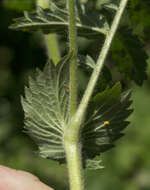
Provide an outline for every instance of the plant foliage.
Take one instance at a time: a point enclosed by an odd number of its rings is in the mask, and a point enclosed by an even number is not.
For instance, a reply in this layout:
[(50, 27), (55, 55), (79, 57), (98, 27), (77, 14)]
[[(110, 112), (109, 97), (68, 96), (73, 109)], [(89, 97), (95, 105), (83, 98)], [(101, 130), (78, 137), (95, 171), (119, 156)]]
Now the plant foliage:
[(25, 98), (22, 98), (22, 103), (25, 114), (25, 127), (28, 131), (30, 136), (34, 138), (37, 143), (39, 147), (39, 155), (45, 158), (60, 159), (64, 158), (64, 152), (62, 144), (62, 140), (64, 128), (69, 119), (68, 108), (68, 93), (65, 88), (68, 84), (69, 78), (68, 80), (69, 64), (70, 56), (66, 56), (56, 66), (51, 62), (47, 63), (45, 67), (43, 72), (37, 70), (34, 77), (29, 79), (29, 87), (25, 87)]
[[(134, 81), (137, 85), (142, 85), (147, 78), (146, 70), (147, 66), (147, 58), (148, 58), (141, 40), (142, 37), (145, 41), (148, 37), (144, 30), (148, 30), (150, 26), (149, 18), (150, 18), (149, 14), (150, 8), (149, 4), (145, 0), (143, 1), (135, 0), (137, 1), (129, 2), (128, 9), (125, 15), (123, 25), (117, 34), (111, 49), (112, 57), (112, 61), (115, 61), (118, 70), (122, 75), (126, 84), (130, 81)], [(76, 20), (78, 31), (78, 35), (84, 37), (91, 38), (93, 39), (98, 37), (102, 34), (107, 34), (109, 30), (109, 25), (111, 20), (110, 17), (117, 10), (119, 1), (106, 0), (102, 0), (92, 1), (90, 0), (83, 4), (81, 0), (77, 3), (77, 16)], [(50, 4), (50, 7), (47, 9), (43, 9), (39, 6), (34, 12), (25, 12), (24, 17), (19, 18), (14, 20), (14, 24), (11, 25), (10, 28), (16, 30), (31, 31), (35, 31), (39, 29), (46, 33), (57, 33), (65, 36), (68, 32), (68, 12), (65, 7), (65, 3), (61, 1), (57, 0), (56, 2)], [(93, 4), (94, 11), (89, 10), (89, 5)], [(103, 43), (101, 40), (99, 43)]]
[[(15, 23), (10, 26), (11, 29), (27, 31), (33, 31), (39, 29), (40, 29), (45, 33), (54, 33), (63, 34), (67, 32), (68, 26), (68, 13), (66, 9), (59, 8), (56, 4), (52, 3), (49, 9), (44, 9), (40, 7), (38, 7), (36, 11), (31, 13), (25, 12), (24, 17), (19, 18), (15, 19)], [(78, 18), (77, 16), (76, 20), (78, 31), (79, 36), (87, 37), (91, 37), (98, 36), (101, 34), (106, 34), (109, 30), (109, 26), (107, 22), (105, 17), (102, 15), (96, 14), (94, 15), (89, 12), (87, 12), (86, 7), (80, 6), (79, 9), (78, 14)]]
[[(61, 162), (65, 159), (65, 155), (63, 145), (63, 134), (66, 126), (68, 126), (69, 120), (68, 104), (69, 96), (69, 92), (66, 88), (69, 84), (69, 62), (71, 58), (71, 54), (63, 58), (55, 67), (51, 61), (46, 65), (43, 72), (37, 70), (34, 77), (29, 79), (29, 87), (25, 87), (25, 98), (22, 98), (22, 103), (25, 114), (25, 127), (31, 137), (35, 140), (39, 147), (39, 155), (45, 158), (50, 158)], [(130, 93), (128, 92), (121, 94), (121, 86), (119, 82), (112, 89), (108, 89), (103, 92), (98, 94), (94, 97), (89, 105), (89, 107), (85, 121), (82, 125), (83, 127), (81, 139), (83, 142), (83, 155), (86, 166), (92, 169), (97, 169), (101, 168), (100, 161), (90, 160), (96, 156), (112, 147), (115, 140), (122, 136), (121, 132), (130, 122), (124, 121), (129, 115), (133, 111), (128, 109), (131, 103), (130, 99)], [(109, 121), (110, 125), (105, 125), (104, 122)]]
[[(137, 0), (133, 0), (135, 1), (129, 1), (127, 8), (124, 14), (118, 30), (112, 44), (111, 51), (110, 51), (112, 56), (109, 58), (111, 58), (110, 63), (109, 65), (113, 67), (113, 66), (117, 68), (122, 77), (117, 80), (123, 80), (123, 84), (129, 84), (131, 80), (132, 81), (133, 81), (138, 85), (142, 85), (145, 80), (147, 79), (147, 75), (146, 71), (147, 67), (147, 63), (148, 55), (147, 56), (145, 45), (149, 39), (150, 25), (150, 4), (148, 1), (144, 0), (143, 1)], [(112, 13), (105, 11), (107, 6), (107, 9), (112, 11), (114, 9), (108, 9), (111, 5), (111, 4), (115, 2), (114, 7), (118, 5), (118, 1), (106, 0), (99, 0), (95, 1), (89, 0), (89, 4), (92, 4), (92, 8), (94, 8), (94, 11), (99, 11), (99, 13), (103, 12), (103, 14), (107, 16), (107, 18), (111, 17)], [(114, 66), (112, 62), (116, 63)], [(93, 9), (90, 10), (93, 11)]]
[(141, 1), (139, 0), (134, 0), (129, 2), (128, 14), (130, 18), (130, 26), (139, 37), (145, 40), (147, 40), (147, 38), (149, 38), (150, 19), (150, 2), (146, 0)]
[(111, 88), (104, 91), (98, 94), (91, 100), (84, 124), (83, 125), (82, 140), (83, 138), (83, 151), (88, 158), (92, 158), (101, 153), (106, 151), (114, 146), (114, 141), (121, 137), (123, 135), (122, 130), (126, 128), (129, 123), (129, 122), (124, 120), (132, 113), (132, 109), (129, 109), (129, 105), (130, 106), (132, 102), (130, 98), (131, 93), (129, 91), (122, 93), (121, 92), (121, 85), (122, 84), (118, 83), (116, 85)]
[[(138, 37), (132, 33), (132, 30), (127, 29), (124, 27), (122, 27), (116, 36), (115, 43), (112, 44), (111, 52), (112, 56), (111, 57), (114, 62), (115, 60), (116, 65), (118, 68), (119, 72), (123, 74), (127, 82), (132, 80), (135, 81), (138, 85), (142, 85), (144, 80), (148, 79), (147, 78), (146, 70), (147, 66), (147, 61), (148, 57), (144, 49), (144, 47)], [(120, 56), (117, 55), (119, 54)]]

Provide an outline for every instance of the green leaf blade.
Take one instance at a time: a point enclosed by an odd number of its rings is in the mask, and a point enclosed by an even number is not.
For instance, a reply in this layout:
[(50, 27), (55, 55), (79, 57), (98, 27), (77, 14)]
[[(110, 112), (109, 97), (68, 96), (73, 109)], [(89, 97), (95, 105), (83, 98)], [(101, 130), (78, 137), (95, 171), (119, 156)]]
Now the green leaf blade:
[(114, 141), (115, 141), (124, 135), (122, 132), (127, 126), (129, 123), (126, 119), (132, 112), (133, 110), (129, 108), (132, 102), (130, 99), (131, 93), (130, 91), (123, 93), (121, 93), (121, 87), (120, 83), (118, 83), (111, 89), (107, 89), (103, 92), (100, 93), (94, 97), (89, 105), (89, 113), (87, 113), (87, 119), (84, 125), (82, 133), (83, 137), (83, 151), (85, 154), (89, 159), (93, 158), (101, 153), (106, 151), (113, 147), (114, 147)]
[[(14, 20), (14, 24), (12, 24), (9, 28), (14, 30), (31, 31), (41, 30), (46, 34), (51, 33), (64, 34), (66, 35), (68, 31), (68, 24), (69, 26), (68, 19), (68, 12), (59, 8), (55, 5), (52, 2), (51, 5), (49, 9), (43, 9), (40, 7), (35, 11), (30, 13), (26, 12), (25, 11), (24, 17), (19, 18)], [(90, 38), (97, 37), (102, 34), (102, 35), (106, 35), (109, 29), (108, 23), (104, 17), (97, 18), (96, 16), (95, 19), (82, 12), (76, 19), (77, 28), (79, 36), (86, 37)], [(89, 23), (90, 19), (92, 21)]]
[(141, 86), (143, 83), (147, 78), (147, 72), (146, 74), (148, 56), (145, 50), (145, 48), (141, 41), (140, 42), (139, 36), (135, 35), (132, 30), (125, 27), (122, 27), (119, 32), (116, 39), (115, 39), (111, 49), (112, 56), (111, 56), (113, 61), (115, 62), (119, 72), (120, 72), (125, 80), (123, 81), (131, 81), (133, 80), (137, 85)]
[(64, 128), (69, 120), (68, 105), (68, 101), (69, 97), (64, 86), (69, 84), (69, 62), (72, 56), (71, 54), (67, 56), (60, 60), (60, 61), (56, 66), (51, 62), (47, 63), (44, 68), (44, 71), (42, 72), (38, 70), (35, 73), (34, 77), (30, 77), (29, 82), (29, 87), (25, 87), (25, 98), (21, 97), (22, 104), (25, 114), (25, 128), (27, 132), (35, 141), (39, 147), (39, 155), (45, 158), (50, 158), (56, 160), (63, 160), (65, 156), (63, 145), (63, 136)]

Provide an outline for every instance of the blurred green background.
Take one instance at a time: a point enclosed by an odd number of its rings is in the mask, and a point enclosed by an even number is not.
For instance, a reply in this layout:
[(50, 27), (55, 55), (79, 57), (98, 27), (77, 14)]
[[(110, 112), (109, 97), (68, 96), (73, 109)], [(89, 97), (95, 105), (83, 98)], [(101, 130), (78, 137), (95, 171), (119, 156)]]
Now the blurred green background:
[[(23, 132), (23, 113), (20, 102), (20, 95), (23, 95), (24, 87), (27, 82), (28, 75), (33, 72), (34, 68), (38, 67), (43, 68), (46, 60), (46, 54), (42, 40), (38, 32), (32, 34), (12, 31), (8, 30), (8, 26), (12, 23), (12, 18), (22, 15), (22, 10), (29, 10), (35, 7), (34, 1), (26, 0), (6, 0), (2, 0), (0, 6), (0, 164), (14, 168), (31, 172), (39, 177), (42, 181), (51, 186), (56, 190), (66, 190), (68, 182), (67, 177), (66, 167), (53, 161), (42, 159), (36, 155), (37, 148), (33, 141)], [(150, 76), (141, 88), (133, 84), (130, 86), (134, 89), (132, 95), (134, 112), (130, 118), (131, 123), (126, 132), (126, 136), (117, 142), (117, 148), (111, 150), (102, 155), (103, 161), (104, 169), (96, 171), (86, 171), (86, 180), (85, 182), (87, 190), (139, 190), (150, 190)], [(86, 40), (82, 39), (81, 48), (85, 50), (90, 45)], [(149, 40), (145, 45), (149, 53)], [(94, 49), (95, 45), (93, 43), (93, 47), (89, 47)], [(146, 63), (150, 64), (149, 59)], [(86, 50), (88, 53), (89, 49)]]

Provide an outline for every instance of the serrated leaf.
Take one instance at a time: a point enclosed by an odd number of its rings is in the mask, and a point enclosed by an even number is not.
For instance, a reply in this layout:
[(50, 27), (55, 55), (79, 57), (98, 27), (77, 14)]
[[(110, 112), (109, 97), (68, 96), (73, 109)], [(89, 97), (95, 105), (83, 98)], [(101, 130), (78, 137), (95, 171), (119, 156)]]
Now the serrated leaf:
[[(49, 9), (43, 9), (40, 7), (34, 12), (30, 13), (26, 12), (24, 16), (24, 17), (19, 18), (14, 20), (14, 24), (11, 25), (10, 28), (16, 30), (30, 31), (34, 31), (38, 29), (42, 30), (45, 33), (53, 33), (64, 34), (69, 31), (68, 30), (68, 14), (67, 10), (59, 8), (53, 3), (51, 3), (51, 5)], [(87, 12), (80, 9), (78, 16), (76, 19), (77, 27), (78, 31), (78, 35), (81, 36), (90, 38), (91, 37), (98, 36), (101, 34), (107, 34), (109, 27), (107, 22), (104, 16), (96, 15), (94, 16)]]
[(116, 65), (118, 68), (119, 72), (123, 73), (125, 77), (125, 79), (130, 80), (132, 80), (136, 82), (136, 84), (141, 85), (143, 84), (144, 80), (148, 79), (147, 78), (146, 70), (147, 66), (147, 61), (148, 57), (144, 49), (144, 47), (139, 39), (137, 35), (132, 34), (132, 31), (124, 27), (122, 27), (116, 38), (113, 43), (111, 48), (112, 54), (112, 60), (115, 61)]
[(69, 82), (69, 62), (71, 58), (71, 55), (67, 55), (55, 66), (52, 62), (48, 62), (44, 68), (44, 71), (37, 70), (34, 77), (29, 79), (29, 87), (25, 87), (25, 98), (22, 97), (22, 103), (25, 114), (25, 128), (31, 137), (35, 140), (39, 147), (39, 152), (40, 156), (45, 157), (43, 158), (59, 159), (59, 160), (64, 159), (64, 149), (62, 145), (62, 141), (63, 133), (64, 128), (68, 122), (69, 118), (68, 107), (68, 97), (69, 99), (68, 93), (65, 88)]
[(98, 94), (94, 97), (89, 105), (89, 107), (85, 122), (83, 125), (82, 137), (83, 143), (83, 152), (86, 156), (88, 158), (93, 158), (101, 153), (106, 151), (114, 146), (114, 141), (121, 137), (123, 135), (122, 130), (126, 128), (129, 123), (129, 122), (124, 120), (132, 113), (132, 110), (128, 108), (131, 104), (130, 97), (131, 93), (129, 92), (121, 93), (121, 87), (120, 83), (117, 83), (112, 89), (108, 89)]

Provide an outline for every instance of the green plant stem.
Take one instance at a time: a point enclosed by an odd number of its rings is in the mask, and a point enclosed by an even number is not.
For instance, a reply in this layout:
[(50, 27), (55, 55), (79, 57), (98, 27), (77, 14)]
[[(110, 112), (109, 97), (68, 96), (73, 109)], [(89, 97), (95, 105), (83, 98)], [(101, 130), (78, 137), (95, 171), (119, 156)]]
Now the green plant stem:
[(69, 49), (70, 47), (69, 51), (74, 53), (74, 55), (71, 61), (70, 66), (70, 104), (69, 102), (70, 108), (70, 117), (71, 117), (75, 114), (77, 107), (77, 74), (77, 41), (77, 37), (76, 20), (76, 10), (75, 12), (76, 6), (76, 0), (67, 0), (67, 4), (69, 12)]
[[(57, 35), (55, 34), (47, 34), (49, 35), (44, 35), (45, 44), (46, 44), (48, 58), (53, 60), (54, 64), (57, 64), (60, 59), (60, 51), (58, 45)], [(39, 6), (43, 8), (48, 8), (51, 0), (37, 0), (37, 6)]]
[(92, 95), (95, 86), (105, 61), (107, 55), (110, 48), (111, 43), (118, 27), (121, 17), (127, 4), (128, 0), (121, 0), (119, 7), (115, 16), (110, 30), (107, 35), (102, 49), (91, 77), (86, 90), (84, 94), (80, 104), (77, 110), (77, 111), (72, 119), (69, 127), (65, 129), (64, 140), (64, 145), (65, 149), (68, 168), (70, 185), (70, 190), (84, 190), (84, 186), (82, 174), (83, 173), (81, 156), (81, 152), (80, 141), (79, 143), (80, 138), (81, 124), (85, 114), (88, 103)]
[(86, 89), (80, 104), (76, 113), (71, 123), (73, 128), (76, 127), (76, 130), (79, 131), (80, 131), (81, 127), (81, 124), (85, 114), (86, 110), (87, 107), (97, 81), (100, 73), (104, 64), (106, 57), (110, 48), (111, 43), (118, 27), (119, 23), (125, 8), (127, 4), (128, 0), (121, 0), (120, 4), (115, 16), (110, 30), (107, 35), (102, 49), (98, 59), (97, 62), (97, 63), (94, 69), (88, 84), (87, 89)]
[(47, 46), (47, 54), (49, 58), (53, 60), (54, 64), (56, 65), (60, 59), (61, 55), (60, 54), (60, 50), (58, 46), (58, 44), (57, 35), (55, 34), (47, 34), (49, 35), (45, 35), (45, 39)]
[[(69, 176), (70, 190), (83, 190), (84, 188), (83, 178), (82, 175), (83, 171), (82, 166), (82, 162), (81, 157), (82, 159), (81, 152), (80, 133), (75, 133), (77, 132), (73, 130), (72, 126), (67, 126), (69, 127), (65, 129), (64, 138), (64, 144), (66, 156), (68, 171)], [(70, 110), (69, 109), (70, 114), (70, 118), (72, 118), (76, 111), (77, 107), (77, 79), (76, 81), (77, 75), (77, 39), (76, 18), (76, 0), (67, 0), (67, 4), (69, 12), (69, 51), (74, 53), (74, 55), (71, 61), (70, 66), (70, 86), (69, 90), (70, 96), (69, 102)]]
[[(81, 145), (78, 141), (78, 135), (77, 138), (72, 138), (72, 135), (69, 134), (69, 130), (68, 129), (67, 134), (65, 134), (64, 143), (65, 150), (67, 162), (68, 172), (69, 176), (70, 190), (83, 190), (84, 188), (83, 177), (83, 173), (81, 155)], [(71, 130), (70, 132), (72, 133)]]
[[(125, 8), (128, 1), (129, 0), (121, 0), (120, 5), (118, 9), (114, 19), (110, 30), (107, 35), (102, 49), (91, 77), (86, 90), (84, 94), (80, 104), (75, 114), (72, 119), (69, 127), (65, 129), (64, 140), (64, 145), (65, 149), (68, 168), (70, 185), (70, 190), (84, 190), (83, 178), (82, 175), (83, 171), (82, 167), (80, 138), (81, 124), (85, 114), (88, 103), (91, 97), (98, 78), (104, 64), (104, 62), (108, 53), (112, 41), (119, 24), (120, 20)], [(72, 49), (76, 47), (74, 43), (76, 42), (72, 41), (72, 44), (71, 42), (71, 38), (70, 41)], [(70, 2), (70, 6), (75, 6), (72, 0), (67, 0)], [(75, 8), (71, 7), (70, 12), (74, 10), (74, 9)], [(73, 21), (73, 18), (71, 23), (71, 20), (70, 23), (70, 28)], [(75, 13), (71, 16), (75, 17)], [(74, 36), (69, 36), (72, 37), (74, 38)], [(72, 28), (69, 29), (72, 30)]]

